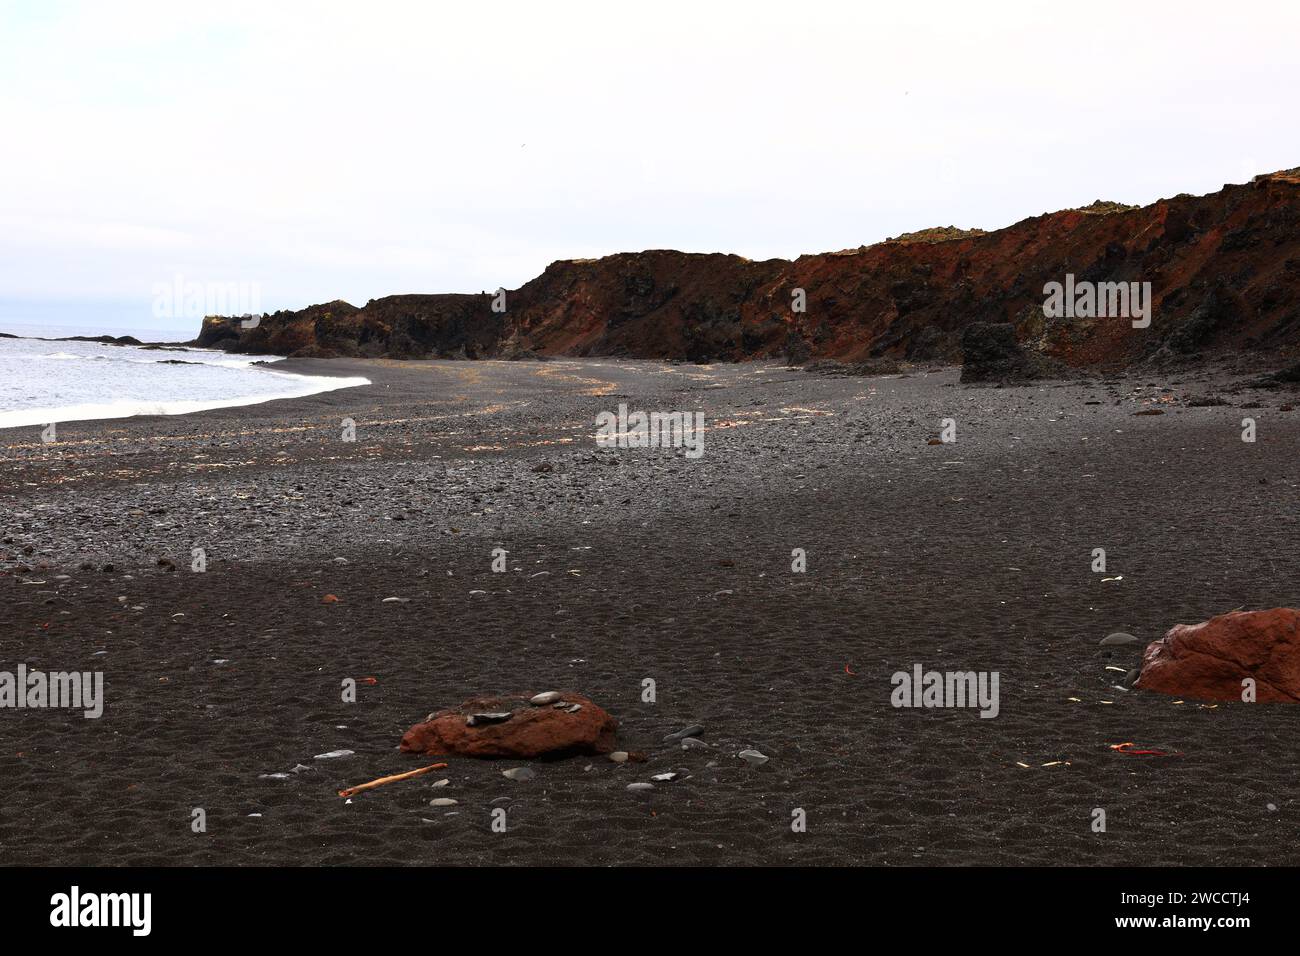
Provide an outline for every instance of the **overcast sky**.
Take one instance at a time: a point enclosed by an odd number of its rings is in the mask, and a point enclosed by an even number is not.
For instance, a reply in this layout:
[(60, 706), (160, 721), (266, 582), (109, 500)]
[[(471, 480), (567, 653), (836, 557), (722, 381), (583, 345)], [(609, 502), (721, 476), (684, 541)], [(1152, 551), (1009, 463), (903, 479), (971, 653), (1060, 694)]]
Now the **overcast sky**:
[(1040, 213), (1104, 198), (1142, 204), (1182, 192), (1205, 193), (1260, 172), (1300, 165), (1300, 5), (1292, 2), (881, 3), (610, 3), (286, 2), (0, 2), (0, 327), (35, 315), (133, 329), (170, 324), (150, 317), (156, 283), (258, 283), (261, 309), (292, 308), (339, 297), (356, 303), (398, 292), (472, 291), (518, 286), (554, 260), (652, 248), (731, 252), (762, 258), (848, 248), (935, 224), (997, 228)]

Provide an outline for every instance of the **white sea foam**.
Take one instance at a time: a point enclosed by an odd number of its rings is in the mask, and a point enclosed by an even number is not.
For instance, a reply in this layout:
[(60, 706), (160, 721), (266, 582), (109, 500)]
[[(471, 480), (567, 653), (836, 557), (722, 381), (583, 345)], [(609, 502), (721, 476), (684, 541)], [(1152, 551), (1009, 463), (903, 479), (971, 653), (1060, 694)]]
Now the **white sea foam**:
[(86, 342), (54, 342), (36, 339), (0, 339), (0, 428), (144, 415), (176, 415), (216, 408), (241, 406), (371, 384), (367, 378), (312, 376), (284, 373), (256, 365), (281, 361), (280, 357), (235, 355), (213, 350), (189, 349), (154, 350)]

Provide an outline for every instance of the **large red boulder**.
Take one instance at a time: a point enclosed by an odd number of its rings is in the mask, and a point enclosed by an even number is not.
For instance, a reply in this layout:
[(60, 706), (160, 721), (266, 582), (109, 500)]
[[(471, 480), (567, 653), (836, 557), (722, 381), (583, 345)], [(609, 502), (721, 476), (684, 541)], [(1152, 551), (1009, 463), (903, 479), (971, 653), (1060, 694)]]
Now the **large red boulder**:
[(1135, 687), (1195, 699), (1242, 701), (1244, 677), (1256, 680), (1256, 701), (1300, 703), (1300, 611), (1286, 607), (1262, 611), (1232, 612), (1195, 625), (1177, 625), (1147, 647)]
[(548, 692), (532, 698), (524, 695), (471, 699), (454, 708), (432, 714), (406, 732), (400, 743), (401, 752), (431, 755), (457, 754), (465, 756), (531, 758), (577, 754), (607, 753), (614, 750), (617, 720), (586, 697), (570, 692)]

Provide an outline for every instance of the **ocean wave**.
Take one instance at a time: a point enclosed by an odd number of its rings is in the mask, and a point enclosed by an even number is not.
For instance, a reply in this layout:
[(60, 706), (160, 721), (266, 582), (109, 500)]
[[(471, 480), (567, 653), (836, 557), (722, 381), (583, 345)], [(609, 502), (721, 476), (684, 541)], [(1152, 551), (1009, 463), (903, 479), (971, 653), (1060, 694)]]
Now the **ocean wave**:
[(214, 399), (155, 400), (126, 398), (112, 401), (0, 411), (0, 429), (63, 422), (121, 418), (145, 415), (179, 415), (219, 408), (238, 407), (285, 399), (299, 398), (339, 389), (369, 385), (371, 380), (361, 377), (302, 376), (276, 372), (271, 374), (285, 381), (290, 387), (275, 392)]
[(62, 361), (75, 360), (105, 362), (117, 362), (142, 365), (175, 363), (179, 361), (223, 368), (249, 368), (256, 364), (268, 364), (283, 361), (283, 356), (232, 356), (227, 353), (203, 349), (184, 349), (150, 350), (142, 356), (142, 349), (118, 347), (103, 347), (121, 350), (119, 354), (106, 353), (76, 354), (62, 351), (40, 354), (32, 354), (27, 357)]

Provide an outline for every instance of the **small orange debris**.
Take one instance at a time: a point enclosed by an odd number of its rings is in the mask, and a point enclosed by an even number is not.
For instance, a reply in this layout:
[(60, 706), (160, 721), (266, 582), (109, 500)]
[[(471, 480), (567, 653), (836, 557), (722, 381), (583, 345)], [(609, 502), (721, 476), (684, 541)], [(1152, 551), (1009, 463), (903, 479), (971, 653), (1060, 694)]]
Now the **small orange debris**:
[(327, 593), (322, 599), (322, 603), (327, 604), (337, 603), (341, 600), (337, 596), (331, 593)]
[(1169, 751), (1165, 751), (1157, 749), (1137, 749), (1132, 741), (1116, 744), (1111, 744), (1110, 749), (1119, 753), (1132, 756), (1177, 757), (1183, 756), (1183, 752)]

